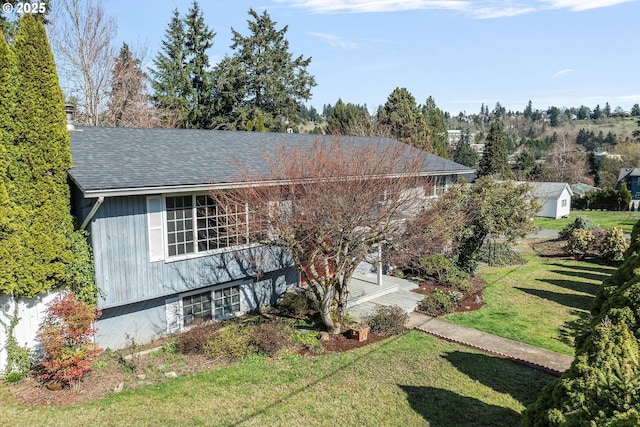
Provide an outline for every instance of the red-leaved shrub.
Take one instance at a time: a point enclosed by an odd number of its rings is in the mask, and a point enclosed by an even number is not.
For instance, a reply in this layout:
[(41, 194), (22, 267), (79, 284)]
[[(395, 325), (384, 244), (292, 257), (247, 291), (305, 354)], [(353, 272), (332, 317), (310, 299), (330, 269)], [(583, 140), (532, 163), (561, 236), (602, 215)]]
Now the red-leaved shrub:
[(102, 314), (95, 308), (75, 299), (75, 293), (61, 293), (48, 305), (46, 316), (39, 329), (37, 339), (41, 344), (44, 353), (42, 363), (42, 370), (39, 376), (41, 380), (57, 382), (64, 386), (72, 385), (77, 386), (79, 381), (85, 373), (91, 370), (92, 363), (101, 350), (93, 341), (93, 334), (97, 331), (92, 326), (93, 322)]

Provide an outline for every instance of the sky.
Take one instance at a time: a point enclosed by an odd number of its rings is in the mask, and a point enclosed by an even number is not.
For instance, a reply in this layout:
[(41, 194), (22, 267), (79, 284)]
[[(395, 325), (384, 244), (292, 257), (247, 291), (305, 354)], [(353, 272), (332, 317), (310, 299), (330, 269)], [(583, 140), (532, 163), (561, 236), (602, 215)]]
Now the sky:
[[(619, 106), (628, 111), (633, 104), (640, 103), (640, 0), (271, 0), (199, 0), (205, 20), (216, 33), (214, 45), (209, 52), (212, 65), (231, 53), (231, 27), (245, 36), (249, 34), (247, 24), (249, 7), (260, 13), (266, 9), (279, 28), (288, 26), (287, 37), (292, 55), (312, 58), (308, 71), (315, 76), (317, 83), (307, 104), (321, 111), (324, 104), (334, 104), (338, 99), (355, 104), (366, 104), (371, 112), (384, 103), (395, 87), (406, 87), (421, 105), (431, 95), (439, 108), (454, 115), (460, 112), (478, 113), (483, 103), (493, 109), (497, 102), (509, 110), (522, 111), (531, 99), (533, 108), (594, 106), (609, 103), (612, 109)], [(104, 0), (105, 11), (116, 19), (118, 45), (125, 42), (139, 50), (146, 48), (146, 63), (149, 68), (159, 50), (174, 9), (185, 15), (192, 0)]]

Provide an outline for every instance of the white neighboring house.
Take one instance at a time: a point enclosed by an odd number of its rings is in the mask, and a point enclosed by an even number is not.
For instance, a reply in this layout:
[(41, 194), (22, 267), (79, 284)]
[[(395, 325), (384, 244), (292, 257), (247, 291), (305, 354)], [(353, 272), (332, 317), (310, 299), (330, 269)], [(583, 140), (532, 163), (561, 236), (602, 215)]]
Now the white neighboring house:
[(557, 219), (570, 216), (571, 200), (573, 192), (568, 183), (550, 182), (527, 182), (532, 188), (533, 195), (537, 198), (537, 200), (543, 207), (541, 211), (536, 215), (539, 217), (544, 217)]

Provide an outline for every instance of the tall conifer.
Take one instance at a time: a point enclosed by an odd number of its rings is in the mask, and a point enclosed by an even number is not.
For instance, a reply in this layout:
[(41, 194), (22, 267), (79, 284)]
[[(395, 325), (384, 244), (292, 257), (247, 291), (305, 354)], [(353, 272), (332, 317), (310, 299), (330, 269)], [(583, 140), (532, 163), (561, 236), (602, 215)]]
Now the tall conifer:
[(71, 157), (64, 108), (64, 98), (59, 85), (53, 58), (43, 24), (28, 13), (19, 20), (20, 27), (13, 46), (16, 63), (16, 92), (21, 96), (15, 112), (15, 129), (9, 151), (8, 179), (11, 185), (8, 189), (8, 196), (17, 205), (19, 214), (15, 219), (16, 234), (21, 244), (12, 253), (13, 260), (21, 267), (13, 272), (13, 277), (6, 278), (10, 291), (17, 297), (31, 297), (64, 284), (67, 273), (66, 265), (73, 260), (70, 237), (73, 228), (69, 207), (69, 190), (67, 182), (67, 171), (71, 166)]
[(508, 160), (508, 156), (506, 142), (502, 126), (499, 121), (493, 121), (491, 125), (489, 133), (486, 139), (486, 144), (483, 157), (479, 161), (478, 176), (492, 176), (499, 179), (510, 179), (513, 177)]

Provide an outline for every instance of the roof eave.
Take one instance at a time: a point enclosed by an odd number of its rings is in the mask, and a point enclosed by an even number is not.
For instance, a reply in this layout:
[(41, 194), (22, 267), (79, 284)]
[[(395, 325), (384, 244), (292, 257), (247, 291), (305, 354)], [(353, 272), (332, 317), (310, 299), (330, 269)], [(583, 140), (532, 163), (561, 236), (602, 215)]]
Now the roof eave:
[[(110, 197), (138, 196), (156, 194), (169, 194), (193, 192), (204, 192), (216, 190), (227, 190), (257, 186), (274, 185), (281, 185), (285, 181), (248, 181), (242, 182), (195, 184), (168, 186), (138, 187), (105, 189), (85, 189), (72, 177), (82, 192), (85, 198)], [(468, 175), (476, 172), (470, 168), (461, 170), (437, 171), (432, 171), (420, 173), (419, 176), (425, 177), (439, 175)], [(397, 178), (401, 176), (400, 174), (385, 175), (386, 178)]]

